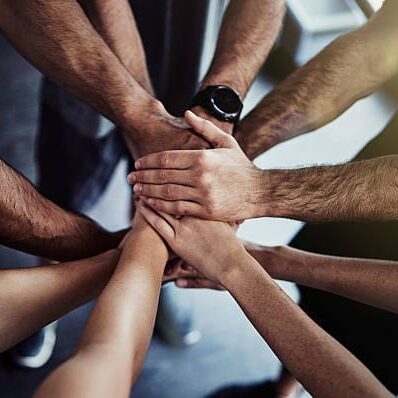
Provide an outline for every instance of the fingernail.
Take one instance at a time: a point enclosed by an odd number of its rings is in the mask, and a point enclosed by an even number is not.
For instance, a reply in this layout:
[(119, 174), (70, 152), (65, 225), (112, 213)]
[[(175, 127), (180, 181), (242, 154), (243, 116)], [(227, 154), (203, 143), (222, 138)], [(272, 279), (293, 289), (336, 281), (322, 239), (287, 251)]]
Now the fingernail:
[(141, 163), (138, 159), (135, 163), (135, 168), (138, 169), (141, 167)]
[(188, 286), (188, 281), (183, 279), (180, 279), (176, 281), (176, 283), (178, 287), (182, 287), (183, 288)]
[(140, 184), (136, 184), (133, 189), (135, 193), (140, 193), (142, 190), (142, 185)]
[(129, 182), (127, 183), (134, 184), (136, 180), (136, 176), (134, 174), (130, 174), (127, 179), (128, 181)]

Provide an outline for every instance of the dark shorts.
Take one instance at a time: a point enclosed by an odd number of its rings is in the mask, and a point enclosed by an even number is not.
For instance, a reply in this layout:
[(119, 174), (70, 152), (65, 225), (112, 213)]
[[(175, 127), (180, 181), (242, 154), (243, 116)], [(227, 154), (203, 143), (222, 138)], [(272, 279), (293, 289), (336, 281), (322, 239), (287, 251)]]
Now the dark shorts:
[[(39, 177), (38, 186), (43, 194), (64, 208), (82, 212), (93, 206), (108, 184), (117, 165), (123, 156), (128, 155), (119, 132), (109, 121), (99, 115), (91, 108), (71, 95), (49, 80), (44, 79), (42, 86), (40, 121), (37, 144), (38, 173)], [(206, 25), (210, 0), (132, 0), (131, 3), (146, 52), (148, 67), (156, 94), (170, 112), (175, 115), (181, 115), (189, 106), (198, 84)], [(221, 0), (216, 4), (220, 17), (225, 1)]]
[[(397, 315), (314, 289), (300, 286), (301, 298), (300, 305), (315, 321), (353, 353), (394, 393), (398, 394), (398, 319)], [(379, 259), (398, 260), (398, 223), (393, 222), (385, 223), (336, 223), (313, 225), (307, 225), (291, 243), (294, 247), (323, 254)], [(395, 116), (383, 132), (360, 153), (358, 159), (364, 159), (390, 155), (398, 153), (398, 116)]]

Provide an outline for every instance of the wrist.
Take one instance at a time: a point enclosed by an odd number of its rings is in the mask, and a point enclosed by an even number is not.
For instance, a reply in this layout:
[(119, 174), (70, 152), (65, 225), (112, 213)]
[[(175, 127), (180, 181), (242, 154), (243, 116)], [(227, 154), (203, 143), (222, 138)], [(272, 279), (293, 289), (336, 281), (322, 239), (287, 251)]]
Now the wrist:
[(268, 130), (266, 126), (260, 126), (254, 122), (250, 122), (245, 118), (236, 128), (234, 136), (238, 143), (241, 148), (250, 160), (254, 160), (258, 156), (265, 152), (274, 146), (278, 143), (277, 137), (272, 132)]
[(226, 73), (226, 68), (222, 68), (222, 70), (219, 74), (214, 71), (210, 71), (201, 83), (199, 89), (202, 90), (209, 86), (218, 85), (224, 85), (229, 87), (236, 91), (240, 95), (242, 99), (246, 96), (247, 90), (248, 92), (249, 83), (247, 82), (241, 77), (234, 72), (234, 74), (230, 75)]
[(229, 291), (233, 290), (237, 287), (239, 287), (240, 282), (244, 279), (248, 272), (254, 267), (258, 265), (254, 259), (247, 251), (243, 249), (239, 253), (235, 253), (228, 261), (223, 260), (224, 264), (228, 263), (226, 267), (221, 271), (217, 281)]
[(142, 125), (150, 122), (150, 118), (154, 116), (168, 116), (168, 114), (162, 103), (157, 99), (144, 91), (145, 94), (141, 97), (139, 103), (132, 101), (126, 101), (127, 105), (121, 112), (118, 124), (121, 128), (125, 137), (136, 140), (140, 138), (140, 131), (142, 131)]
[(284, 218), (292, 216), (292, 212), (289, 208), (289, 199), (290, 191), (295, 191), (295, 188), (284, 187), (284, 183), (286, 179), (286, 174), (290, 171), (284, 170), (270, 169), (272, 170), (262, 170), (259, 178), (258, 179), (255, 202), (254, 217), (279, 217)]

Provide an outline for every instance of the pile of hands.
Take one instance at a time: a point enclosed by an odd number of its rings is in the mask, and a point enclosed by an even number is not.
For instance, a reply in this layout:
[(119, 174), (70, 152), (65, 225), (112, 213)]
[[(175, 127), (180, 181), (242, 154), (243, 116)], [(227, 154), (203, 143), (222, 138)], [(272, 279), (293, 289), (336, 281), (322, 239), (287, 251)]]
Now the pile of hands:
[(188, 140), (192, 137), (200, 143), (198, 149), (180, 149), (152, 153), (139, 158), (135, 163), (135, 170), (128, 177), (129, 183), (133, 185), (134, 192), (138, 200), (136, 202), (137, 212), (134, 222), (142, 218), (160, 235), (177, 258), (172, 257), (166, 268), (164, 281), (175, 280), (178, 287), (223, 289), (224, 280), (234, 270), (232, 264), (244, 263), (248, 256), (243, 243), (238, 239), (235, 232), (242, 219), (251, 217), (254, 204), (253, 189), (262, 174), (245, 155), (234, 138), (210, 121), (201, 118), (191, 111), (185, 113), (185, 122), (192, 133)]

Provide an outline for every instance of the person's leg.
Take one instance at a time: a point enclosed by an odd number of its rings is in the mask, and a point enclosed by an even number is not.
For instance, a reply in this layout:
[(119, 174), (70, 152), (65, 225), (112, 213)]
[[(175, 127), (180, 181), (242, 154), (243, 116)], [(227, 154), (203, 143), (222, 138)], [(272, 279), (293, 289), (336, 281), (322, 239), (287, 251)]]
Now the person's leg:
[[(398, 329), (398, 319), (396, 315), (317, 290), (299, 286), (301, 295), (300, 306), (329, 333), (342, 343), (355, 355), (394, 393), (398, 394), (398, 371), (396, 367), (396, 360), (398, 353), (398, 344), (395, 333)], [(337, 223), (314, 225), (307, 225), (290, 244), (294, 247), (323, 254), (367, 258), (374, 258), (398, 260), (398, 223), (394, 222), (387, 223)], [(398, 116), (395, 116), (382, 134), (364, 148), (357, 158), (364, 159), (394, 154), (398, 153)]]

